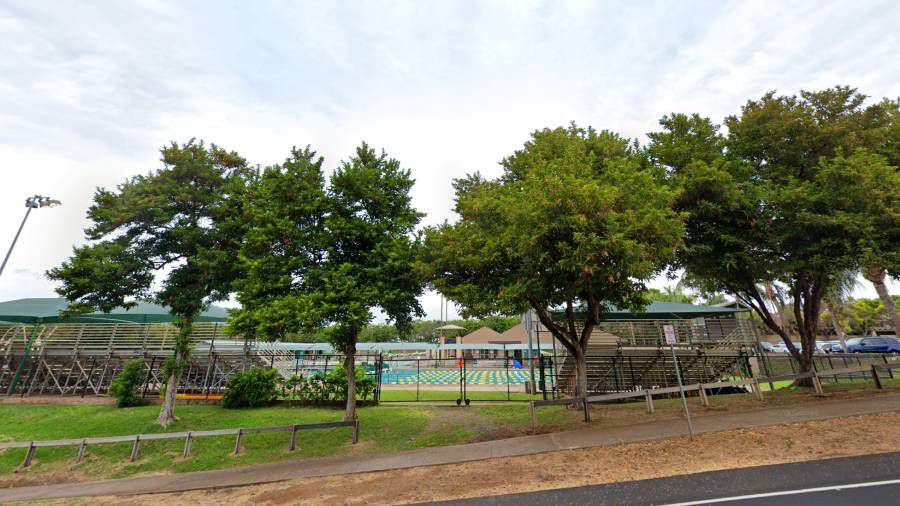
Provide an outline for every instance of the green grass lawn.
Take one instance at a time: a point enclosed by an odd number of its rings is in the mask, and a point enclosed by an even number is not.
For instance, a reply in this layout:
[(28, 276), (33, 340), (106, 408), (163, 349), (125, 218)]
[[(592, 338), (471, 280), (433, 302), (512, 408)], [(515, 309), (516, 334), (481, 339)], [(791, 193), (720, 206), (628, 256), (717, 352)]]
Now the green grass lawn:
[[(468, 390), (467, 397), (473, 401), (520, 401), (539, 400), (543, 398), (541, 395), (533, 395), (522, 392), (510, 392), (508, 399), (506, 391), (484, 391)], [(418, 401), (454, 401), (460, 397), (460, 391), (444, 390), (431, 390), (421, 389), (418, 393)], [(413, 389), (383, 389), (381, 392), (381, 400), (385, 402), (406, 401), (411, 402), (417, 400), (417, 392)]]
[[(154, 471), (182, 472), (274, 461), (289, 458), (321, 456), (352, 452), (384, 452), (470, 441), (475, 435), (450, 426), (441, 430), (426, 430), (432, 417), (425, 408), (368, 407), (360, 409), (361, 435), (360, 445), (351, 445), (351, 428), (339, 428), (298, 433), (300, 450), (292, 453), (286, 451), (289, 437), (288, 433), (250, 434), (244, 437), (244, 450), (240, 456), (232, 456), (234, 437), (197, 438), (194, 442), (192, 456), (186, 460), (180, 457), (183, 440), (142, 442), (140, 460), (132, 464), (125, 462), (130, 452), (130, 444), (97, 445), (88, 448), (89, 457), (83, 465), (73, 465), (76, 447), (38, 449), (31, 474), (73, 469), (90, 476), (118, 477)], [(159, 407), (151, 406), (123, 409), (101, 406), (0, 405), (0, 440), (59, 439), (162, 432), (154, 422)], [(220, 428), (259, 427), (340, 420), (343, 413), (340, 409), (275, 407), (262, 409), (229, 410), (216, 406), (185, 405), (177, 408), (179, 419), (168, 431), (202, 430)], [(8, 450), (0, 454), (0, 475), (9, 473), (21, 465), (25, 450)]]
[[(186, 472), (302, 458), (359, 453), (389, 452), (507, 437), (526, 433), (530, 426), (527, 403), (517, 404), (473, 405), (467, 408), (452, 406), (385, 405), (358, 409), (361, 431), (359, 445), (351, 445), (351, 428), (298, 432), (299, 450), (287, 452), (289, 433), (250, 434), (244, 435), (242, 455), (232, 455), (235, 436), (200, 438), (194, 440), (192, 454), (188, 459), (181, 458), (184, 440), (142, 441), (140, 458), (134, 463), (128, 462), (132, 443), (110, 444), (89, 446), (86, 461), (80, 465), (73, 462), (78, 447), (39, 448), (29, 470), (19, 469), (25, 455), (25, 449), (0, 451), (0, 486), (32, 477), (51, 477), (55, 475), (74, 475), (79, 478), (117, 478), (153, 472)], [(119, 409), (106, 405), (46, 405), (0, 404), (0, 441), (23, 441), (156, 433), (164, 431), (154, 423), (159, 406)], [(166, 430), (170, 432), (223, 428), (258, 427), (341, 420), (344, 410), (335, 408), (289, 407), (231, 410), (213, 405), (179, 405), (177, 411), (180, 420)], [(543, 427), (557, 429), (578, 426), (579, 413), (561, 408), (550, 408), (543, 413)]]
[[(113, 478), (149, 473), (194, 471), (312, 457), (387, 452), (487, 440), (526, 434), (531, 429), (528, 403), (477, 403), (469, 407), (430, 405), (383, 405), (358, 409), (361, 425), (360, 444), (351, 445), (351, 428), (298, 432), (299, 450), (287, 452), (289, 433), (249, 434), (244, 437), (244, 452), (238, 456), (232, 455), (235, 437), (230, 436), (195, 439), (191, 458), (181, 459), (183, 440), (143, 442), (138, 462), (128, 463), (131, 443), (89, 446), (86, 462), (74, 464), (76, 447), (38, 449), (32, 467), (26, 470), (19, 469), (25, 455), (25, 449), (0, 451), (0, 486), (33, 482), (52, 482), (80, 479)], [(159, 406), (117, 409), (109, 405), (58, 405), (0, 404), (0, 441), (25, 441), (155, 433), (162, 431), (154, 422)], [(179, 405), (177, 412), (181, 419), (168, 431), (204, 430), (220, 428), (258, 427), (341, 420), (343, 409), (311, 407), (276, 407), (240, 410), (231, 410), (213, 405)], [(710, 408), (702, 408), (696, 395), (688, 399), (692, 410), (697, 416), (819, 401), (808, 389), (790, 387), (766, 393), (764, 403), (747, 394), (710, 396)], [(678, 418), (682, 412), (679, 398), (657, 398), (655, 402), (656, 414), (646, 415), (644, 402), (625, 402), (593, 405), (593, 426), (616, 426)], [(539, 430), (543, 432), (584, 428), (581, 411), (559, 406), (538, 408)], [(837, 398), (871, 394), (875, 388), (870, 380), (823, 385), (826, 392)], [(882, 380), (887, 389), (900, 390), (900, 378)], [(481, 395), (500, 394), (505, 400), (505, 392), (477, 392)], [(404, 394), (408, 392), (385, 390), (385, 394)]]

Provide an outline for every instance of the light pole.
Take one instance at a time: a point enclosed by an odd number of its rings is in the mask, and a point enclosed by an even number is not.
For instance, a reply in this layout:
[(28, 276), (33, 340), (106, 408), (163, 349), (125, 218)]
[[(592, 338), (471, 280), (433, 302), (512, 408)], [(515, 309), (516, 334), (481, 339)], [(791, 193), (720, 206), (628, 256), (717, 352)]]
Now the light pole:
[(26, 205), (27, 210), (18, 230), (0, 268), (0, 274), (1, 276), (13, 250), (30, 213), (34, 209), (44, 207), (57, 207), (61, 205), (60, 201), (39, 195), (35, 195), (26, 199)]

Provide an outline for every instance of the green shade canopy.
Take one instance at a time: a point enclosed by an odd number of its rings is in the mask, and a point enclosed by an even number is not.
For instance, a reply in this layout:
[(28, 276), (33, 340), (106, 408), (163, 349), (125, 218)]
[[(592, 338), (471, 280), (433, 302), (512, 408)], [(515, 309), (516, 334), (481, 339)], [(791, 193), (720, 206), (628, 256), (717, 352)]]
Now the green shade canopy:
[[(68, 306), (68, 301), (63, 298), (28, 298), (2, 302), (0, 302), (0, 322), (31, 323), (163, 323), (172, 322), (176, 319), (165, 306), (144, 302), (138, 302), (136, 306), (130, 309), (117, 308), (109, 313), (95, 313), (76, 315), (66, 318), (60, 317), (60, 312)], [(227, 309), (216, 306), (212, 306), (196, 317), (195, 322), (224, 322), (228, 315)]]
[(721, 307), (709, 305), (692, 304), (658, 301), (653, 301), (642, 311), (634, 312), (615, 308), (602, 314), (602, 320), (653, 320), (707, 318), (728, 318), (733, 317), (738, 313), (747, 312), (745, 308)]

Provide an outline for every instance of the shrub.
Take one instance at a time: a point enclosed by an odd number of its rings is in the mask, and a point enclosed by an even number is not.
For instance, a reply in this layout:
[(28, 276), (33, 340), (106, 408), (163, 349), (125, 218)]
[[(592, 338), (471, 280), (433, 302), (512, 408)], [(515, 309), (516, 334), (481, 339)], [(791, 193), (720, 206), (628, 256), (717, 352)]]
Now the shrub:
[(120, 408), (139, 406), (143, 401), (137, 393), (144, 380), (144, 359), (135, 359), (126, 363), (122, 371), (111, 383), (108, 390), (111, 396), (116, 397), (116, 406)]
[[(347, 399), (347, 376), (343, 366), (339, 365), (325, 374), (319, 372), (313, 373), (306, 377), (295, 375), (285, 383), (290, 390), (290, 397), (311, 401), (342, 401)], [(356, 367), (357, 398), (366, 399), (374, 394), (376, 383), (375, 378), (367, 374), (365, 368), (361, 366)]]
[(275, 369), (255, 367), (236, 374), (229, 379), (223, 401), (223, 407), (230, 408), (258, 407), (270, 404), (278, 398), (278, 385), (279, 373)]

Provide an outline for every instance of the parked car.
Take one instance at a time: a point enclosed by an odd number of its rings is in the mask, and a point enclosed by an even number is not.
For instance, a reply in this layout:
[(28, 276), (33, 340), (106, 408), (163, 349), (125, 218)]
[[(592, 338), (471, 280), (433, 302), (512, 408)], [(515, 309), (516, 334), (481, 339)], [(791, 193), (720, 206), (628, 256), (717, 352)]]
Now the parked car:
[(841, 345), (840, 341), (834, 341), (825, 351), (829, 353), (842, 353), (845, 351), (844, 350)]
[[(785, 343), (776, 343), (778, 344), (773, 345), (773, 353), (790, 353)], [(797, 349), (797, 350), (802, 352), (802, 345), (798, 343), (794, 343), (794, 345)]]
[(828, 341), (820, 341), (816, 343), (816, 352), (825, 353), (830, 353), (834, 351), (834, 346), (837, 345), (839, 351), (840, 349), (840, 345), (839, 341), (830, 340)]
[(775, 352), (775, 346), (777, 346), (765, 341), (759, 341), (759, 346), (762, 352), (771, 353)]
[(889, 337), (867, 337), (863, 338), (854, 338), (847, 341), (848, 351), (852, 353), (900, 353), (900, 339)]

